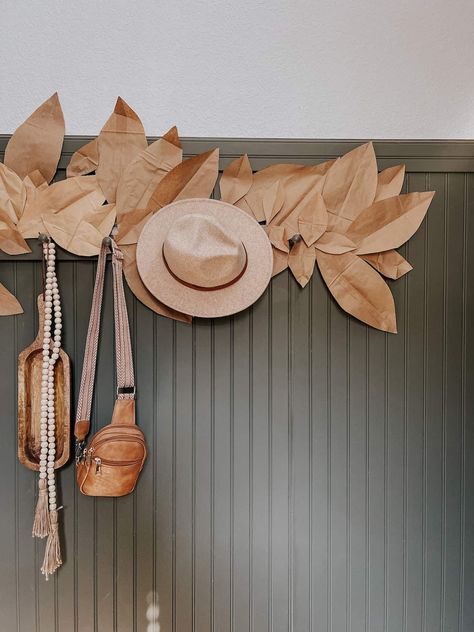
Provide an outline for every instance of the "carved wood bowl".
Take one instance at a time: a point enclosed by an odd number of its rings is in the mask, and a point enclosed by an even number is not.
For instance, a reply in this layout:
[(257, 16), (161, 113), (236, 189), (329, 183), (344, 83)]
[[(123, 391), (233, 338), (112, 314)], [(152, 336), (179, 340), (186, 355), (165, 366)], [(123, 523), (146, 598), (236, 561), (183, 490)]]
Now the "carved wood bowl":
[[(41, 444), (40, 433), (41, 388), (42, 370), (42, 337), (44, 314), (43, 294), (38, 298), (39, 330), (38, 335), (34, 342), (20, 353), (18, 361), (18, 455), (21, 463), (32, 470), (39, 470), (39, 460)], [(66, 353), (61, 348), (59, 357), (55, 365), (55, 408), (56, 430), (56, 453), (55, 468), (59, 468), (68, 461), (70, 454), (71, 431), (70, 422), (70, 361)]]

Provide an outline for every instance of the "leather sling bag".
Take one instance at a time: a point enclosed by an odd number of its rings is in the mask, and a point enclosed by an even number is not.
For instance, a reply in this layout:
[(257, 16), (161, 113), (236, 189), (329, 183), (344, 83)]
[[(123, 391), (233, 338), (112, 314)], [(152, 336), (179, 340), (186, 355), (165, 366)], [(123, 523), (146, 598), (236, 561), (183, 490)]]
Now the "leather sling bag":
[[(75, 427), (76, 449), (76, 479), (80, 490), (84, 495), (115, 497), (126, 495), (133, 491), (147, 455), (145, 440), (143, 433), (135, 422), (135, 386), (129, 324), (123, 286), (122, 260), (123, 255), (112, 239), (106, 239), (102, 245), (99, 256), (84, 358)], [(86, 439), (90, 429), (90, 420), (95, 377), (106, 261), (108, 245), (112, 251), (114, 303), (115, 353), (117, 388), (117, 395), (111, 421), (92, 436), (86, 445)]]

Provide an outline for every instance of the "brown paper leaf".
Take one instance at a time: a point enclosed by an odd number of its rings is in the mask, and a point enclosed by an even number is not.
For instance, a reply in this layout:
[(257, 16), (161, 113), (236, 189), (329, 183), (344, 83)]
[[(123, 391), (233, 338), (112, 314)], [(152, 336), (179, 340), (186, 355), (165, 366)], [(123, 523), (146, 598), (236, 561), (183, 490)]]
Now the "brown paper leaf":
[(124, 258), (123, 263), (123, 271), (128, 284), (131, 290), (138, 299), (149, 308), (158, 314), (177, 320), (188, 323), (192, 323), (192, 317), (188, 315), (175, 311), (159, 301), (150, 293), (143, 283), (139, 274), (136, 263), (136, 244), (120, 246)]
[(378, 174), (377, 187), (374, 202), (384, 199), (399, 195), (403, 185), (405, 173), (405, 165), (393, 166), (382, 171)]
[(272, 245), (277, 249), (288, 254), (289, 250), (288, 242), (285, 236), (285, 228), (282, 226), (278, 226), (270, 225), (264, 227), (266, 233)]
[(323, 235), (327, 228), (328, 216), (327, 210), (322, 195), (318, 192), (315, 194), (308, 194), (303, 200), (298, 207), (299, 211), (298, 220), (298, 231), (304, 240), (307, 246), (311, 246)]
[(258, 188), (253, 192), (249, 193), (243, 202), (244, 209), (259, 222), (269, 224), (281, 209), (285, 198), (285, 193), (280, 181), (276, 180), (265, 188)]
[(52, 180), (56, 172), (62, 148), (65, 128), (63, 115), (57, 92), (46, 101), (23, 123), (19, 126), (10, 139), (6, 147), (4, 161), (5, 165), (14, 171), (23, 179), (32, 171), (39, 170), (48, 182)]
[(23, 212), (26, 202), (26, 188), (20, 177), (12, 170), (0, 162), (0, 211), (6, 214), (15, 225)]
[(27, 190), (27, 198), (30, 190), (34, 190), (36, 192), (40, 190), (46, 189), (49, 185), (39, 170), (35, 170), (29, 174), (24, 178), (23, 182)]
[(315, 264), (316, 255), (314, 246), (308, 247), (302, 239), (294, 244), (290, 251), (288, 259), (288, 265), (299, 284), (303, 287), (308, 283), (313, 273)]
[(344, 234), (350, 223), (364, 209), (373, 203), (377, 187), (377, 168), (376, 159), (372, 143), (368, 143), (358, 147), (337, 160), (329, 170), (326, 176), (322, 194), (330, 215), (328, 228)]
[(413, 269), (409, 262), (404, 259), (396, 250), (388, 250), (388, 251), (372, 254), (362, 255), (362, 258), (375, 268), (378, 272), (386, 277), (396, 280), (404, 275)]
[(175, 126), (174, 126), (164, 134), (162, 138), (168, 142), (172, 144), (178, 148), (181, 149), (181, 144), (179, 136), (177, 127)]
[(43, 221), (46, 231), (60, 247), (74, 254), (82, 256), (94, 256), (99, 254), (104, 237), (109, 236), (115, 221), (115, 206), (109, 204), (90, 211), (83, 209), (83, 213), (78, 213), (76, 208), (72, 207), (58, 213), (43, 214)]
[(231, 162), (224, 170), (220, 182), (220, 186), (221, 200), (230, 204), (234, 204), (248, 193), (253, 181), (253, 175), (251, 166), (247, 154)]
[(138, 153), (147, 148), (147, 142), (143, 126), (138, 116), (120, 96), (115, 105), (114, 111), (105, 124), (98, 137), (98, 144), (99, 162), (96, 172), (99, 183), (108, 202), (115, 202), (118, 183), (126, 166), (135, 158)]
[(75, 152), (74, 151), (66, 170), (66, 177), (71, 177), (91, 174), (96, 170), (99, 162), (98, 143), (98, 139), (95, 138)]
[(288, 268), (289, 258), (288, 253), (283, 252), (280, 250), (272, 247), (273, 257), (273, 262), (272, 277), (278, 274)]
[(358, 245), (357, 254), (369, 254), (397, 248), (407, 241), (418, 229), (427, 211), (435, 192), (415, 192), (382, 200), (365, 209), (350, 226), (347, 232), (347, 236)]
[(124, 216), (138, 208), (146, 208), (153, 193), (161, 179), (182, 161), (182, 149), (162, 138), (153, 143), (141, 152), (125, 167), (117, 189), (117, 216), (119, 224)]
[(397, 332), (395, 308), (393, 297), (387, 284), (371, 266), (352, 252), (339, 255), (334, 255), (317, 251), (316, 256), (319, 268), (323, 278), (331, 293), (342, 309), (363, 322), (373, 327), (393, 333)]
[(7, 213), (0, 211), (0, 250), (1, 250), (10, 255), (17, 255), (31, 252), (30, 248), (19, 232)]
[(144, 209), (137, 209), (124, 215), (118, 227), (117, 233), (115, 237), (117, 244), (121, 245), (127, 245), (136, 244), (143, 228), (143, 227), (148, 219), (153, 213), (150, 209), (146, 208)]
[(356, 245), (346, 236), (332, 231), (328, 231), (322, 235), (315, 245), (318, 250), (331, 254), (342, 254), (356, 249)]
[(23, 313), (23, 309), (19, 302), (14, 295), (7, 290), (1, 283), (0, 286), (0, 316), (14, 315)]
[(98, 184), (96, 176), (77, 176), (55, 183), (44, 189), (38, 191), (30, 199), (28, 195), (24, 212), (18, 224), (18, 228), (24, 238), (34, 238), (44, 230), (43, 222), (41, 216), (45, 214), (56, 213), (60, 211), (70, 210), (73, 216), (75, 212), (82, 217), (86, 211), (95, 209), (101, 206), (105, 200), (104, 196)]
[(148, 208), (155, 211), (176, 200), (186, 199), (196, 197), (206, 198), (210, 196), (217, 180), (218, 172), (219, 150), (215, 149), (184, 161), (171, 170), (160, 182), (153, 193), (148, 204)]

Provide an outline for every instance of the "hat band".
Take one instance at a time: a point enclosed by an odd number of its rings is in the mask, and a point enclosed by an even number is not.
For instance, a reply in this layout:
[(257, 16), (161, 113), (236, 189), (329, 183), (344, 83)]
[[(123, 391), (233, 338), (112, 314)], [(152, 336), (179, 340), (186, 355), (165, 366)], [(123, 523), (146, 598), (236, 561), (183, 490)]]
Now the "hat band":
[(211, 287), (195, 285), (185, 281), (179, 277), (173, 272), (169, 266), (165, 256), (164, 249), (164, 244), (162, 250), (162, 254), (164, 263), (166, 268), (172, 277), (180, 283), (192, 289), (203, 291), (211, 291), (220, 290), (230, 286), (237, 282), (241, 278), (245, 272), (247, 268), (248, 262), (248, 258), (247, 251), (244, 244), (242, 243), (246, 256), (245, 263), (240, 273), (233, 279), (227, 283), (216, 286)]

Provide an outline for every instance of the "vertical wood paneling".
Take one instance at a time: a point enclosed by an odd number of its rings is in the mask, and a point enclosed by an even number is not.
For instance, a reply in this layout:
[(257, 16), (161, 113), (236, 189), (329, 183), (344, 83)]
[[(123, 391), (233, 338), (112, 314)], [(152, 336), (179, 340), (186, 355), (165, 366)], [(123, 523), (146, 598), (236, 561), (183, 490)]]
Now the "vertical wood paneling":
[[(16, 460), (16, 356), (37, 335), (36, 296), (41, 286), (41, 263), (15, 260), (0, 262), (0, 281), (16, 291), (26, 310), (19, 318), (0, 318), (1, 399), (4, 454), (0, 462), (0, 553), (4, 569), (0, 575), (0, 612), (4, 631), (146, 631), (149, 624), (159, 622), (161, 632), (418, 632), (471, 631), (474, 627), (474, 504), (473, 499), (474, 385), (474, 247), (472, 211), (474, 179), (471, 173), (428, 173), (409, 173), (404, 189), (438, 191), (423, 226), (403, 250), (415, 270), (398, 282), (389, 282), (397, 305), (399, 335), (385, 335), (349, 318), (334, 303), (317, 272), (303, 291), (286, 272), (274, 279), (265, 295), (249, 310), (230, 318), (184, 325), (154, 315), (128, 293), (138, 389), (137, 418), (147, 437), (149, 457), (135, 494), (121, 499), (90, 499), (77, 492), (72, 464), (59, 472), (65, 564), (56, 577), (46, 584), (39, 573), (44, 545), (30, 538), (36, 487), (35, 477)], [(77, 397), (95, 270), (92, 261), (59, 261), (64, 317), (64, 345), (73, 363), (74, 401)], [(113, 332), (111, 275), (108, 269), (94, 408), (94, 430), (109, 421), (114, 397)]]

